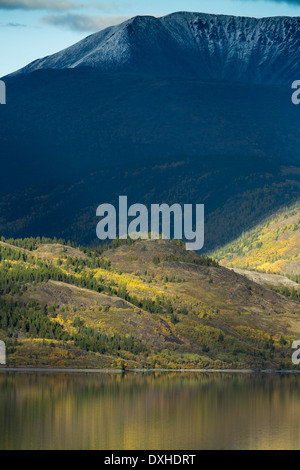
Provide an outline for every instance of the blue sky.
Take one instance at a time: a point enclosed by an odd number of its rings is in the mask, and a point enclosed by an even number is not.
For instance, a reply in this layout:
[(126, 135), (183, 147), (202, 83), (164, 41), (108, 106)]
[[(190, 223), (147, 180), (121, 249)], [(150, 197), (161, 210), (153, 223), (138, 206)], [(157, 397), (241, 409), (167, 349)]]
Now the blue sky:
[(258, 17), (271, 16), (300, 16), (300, 0), (112, 0), (99, 1), (95, 0), (0, 0), (0, 77), (12, 72), (38, 58), (51, 54), (71, 45), (89, 34), (112, 24), (117, 24), (131, 16), (148, 14), (158, 16), (164, 15), (176, 11), (196, 11)]

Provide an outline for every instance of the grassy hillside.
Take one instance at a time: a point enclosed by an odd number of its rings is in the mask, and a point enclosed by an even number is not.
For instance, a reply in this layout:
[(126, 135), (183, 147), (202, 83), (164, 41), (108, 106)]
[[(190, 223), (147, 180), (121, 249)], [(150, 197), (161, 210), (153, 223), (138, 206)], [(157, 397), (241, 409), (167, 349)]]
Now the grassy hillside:
[(235, 241), (229, 244), (213, 253), (213, 256), (219, 261), (222, 266), (269, 273), (289, 275), (293, 279), (297, 280), (297, 276), (300, 275), (300, 202), (291, 207), (281, 211), (249, 232), (245, 233)]
[(186, 251), (182, 242), (160, 240), (156, 241), (115, 242), (108, 248), (91, 249), (64, 245), (62, 241), (40, 240), (2, 240), (0, 247), (0, 338), (8, 344), (8, 366), (32, 367), (150, 368), (292, 368), (290, 342), (300, 338), (300, 304), (261, 286), (219, 265), (210, 258)]

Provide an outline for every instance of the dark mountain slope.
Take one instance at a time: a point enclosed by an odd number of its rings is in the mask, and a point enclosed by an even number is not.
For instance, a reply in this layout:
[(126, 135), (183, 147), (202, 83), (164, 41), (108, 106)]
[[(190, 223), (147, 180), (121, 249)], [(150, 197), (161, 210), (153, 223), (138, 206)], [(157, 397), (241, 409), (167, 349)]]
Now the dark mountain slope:
[(2, 196), (0, 200), (0, 232), (6, 236), (23, 237), (38, 234), (53, 237), (57, 236), (86, 243), (96, 242), (96, 226), (99, 221), (96, 217), (96, 209), (99, 204), (111, 201), (117, 209), (119, 195), (128, 195), (130, 205), (137, 202), (146, 204), (148, 208), (154, 203), (205, 203), (205, 250), (214, 249), (232, 240), (283, 205), (299, 199), (300, 189), (300, 171), (294, 166), (287, 167), (286, 163), (257, 157), (247, 159), (231, 156), (225, 159), (220, 156), (205, 159), (189, 158), (174, 159), (170, 161), (156, 159), (153, 163), (140, 162), (139, 166), (134, 164), (103, 169), (70, 181), (61, 182), (54, 187), (36, 182), (35, 186)]
[(215, 155), (239, 155), (245, 158), (258, 156), (300, 161), (300, 144), (299, 140), (300, 112), (291, 102), (289, 89), (242, 84), (212, 83), (174, 79), (163, 79), (127, 74), (106, 74), (90, 69), (77, 69), (61, 71), (43, 71), (7, 79), (8, 105), (0, 107), (0, 145), (3, 156), (1, 178), (1, 191), (14, 187), (25, 182), (29, 183), (58, 177), (63, 181), (71, 175), (79, 175), (117, 164), (130, 164), (134, 162), (138, 165), (146, 160), (158, 160), (162, 162), (173, 158), (194, 156), (203, 159)]

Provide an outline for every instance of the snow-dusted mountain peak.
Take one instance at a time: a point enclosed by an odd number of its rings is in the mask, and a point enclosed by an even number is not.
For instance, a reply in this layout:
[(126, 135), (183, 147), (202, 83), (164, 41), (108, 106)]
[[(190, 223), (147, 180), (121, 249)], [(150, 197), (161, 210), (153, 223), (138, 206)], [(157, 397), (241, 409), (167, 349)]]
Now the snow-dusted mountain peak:
[(113, 26), (87, 37), (78, 43), (54, 55), (35, 61), (16, 73), (28, 73), (41, 69), (60, 69), (82, 67), (91, 67), (108, 72), (127, 72), (151, 74), (164, 76), (185, 77), (206, 80), (236, 81), (267, 84), (289, 84), (298, 78), (300, 73), (299, 59), (300, 41), (300, 18), (276, 17), (259, 19), (253, 18), (183, 12), (178, 12), (160, 18), (149, 16), (137, 16), (117, 26)]

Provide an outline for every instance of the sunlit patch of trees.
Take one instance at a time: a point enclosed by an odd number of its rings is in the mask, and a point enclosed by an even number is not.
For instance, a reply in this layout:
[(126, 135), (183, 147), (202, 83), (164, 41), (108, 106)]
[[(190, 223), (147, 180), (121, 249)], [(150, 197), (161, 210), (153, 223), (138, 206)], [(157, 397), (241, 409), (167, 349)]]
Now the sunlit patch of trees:
[(300, 301), (300, 292), (295, 289), (296, 288), (289, 289), (289, 288), (285, 286), (280, 288), (272, 287), (272, 290), (292, 300), (296, 301)]

